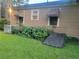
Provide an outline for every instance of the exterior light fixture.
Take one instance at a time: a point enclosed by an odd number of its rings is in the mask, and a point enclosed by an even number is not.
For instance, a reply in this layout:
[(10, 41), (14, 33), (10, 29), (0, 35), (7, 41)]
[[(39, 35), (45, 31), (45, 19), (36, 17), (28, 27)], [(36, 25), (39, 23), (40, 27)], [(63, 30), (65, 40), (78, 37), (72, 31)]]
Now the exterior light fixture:
[(12, 13), (12, 9), (10, 7), (9, 9), (9, 13)]
[(9, 20), (11, 23), (12, 12), (12, 8), (9, 7), (8, 12), (9, 16)]

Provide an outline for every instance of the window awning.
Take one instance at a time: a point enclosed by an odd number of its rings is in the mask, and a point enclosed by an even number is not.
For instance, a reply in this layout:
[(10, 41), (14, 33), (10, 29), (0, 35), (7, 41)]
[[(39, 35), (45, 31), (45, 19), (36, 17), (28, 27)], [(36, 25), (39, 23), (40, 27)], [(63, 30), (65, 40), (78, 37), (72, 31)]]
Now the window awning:
[(59, 8), (51, 8), (50, 10), (49, 8), (48, 16), (59, 16), (60, 11)]
[(17, 14), (13, 15), (16, 16), (20, 16)]
[(21, 17), (23, 16), (17, 15), (13, 15), (17, 17)]
[(60, 16), (58, 14), (48, 14), (48, 18), (49, 17)]

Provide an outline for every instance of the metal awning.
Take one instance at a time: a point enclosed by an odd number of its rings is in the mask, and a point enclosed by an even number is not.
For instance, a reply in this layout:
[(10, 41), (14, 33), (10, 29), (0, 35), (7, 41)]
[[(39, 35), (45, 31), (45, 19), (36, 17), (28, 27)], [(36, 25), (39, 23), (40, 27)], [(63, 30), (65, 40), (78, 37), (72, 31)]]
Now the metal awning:
[(60, 16), (58, 14), (48, 14), (48, 18), (49, 17)]
[(13, 15), (17, 17), (21, 17), (23, 16), (17, 15)]

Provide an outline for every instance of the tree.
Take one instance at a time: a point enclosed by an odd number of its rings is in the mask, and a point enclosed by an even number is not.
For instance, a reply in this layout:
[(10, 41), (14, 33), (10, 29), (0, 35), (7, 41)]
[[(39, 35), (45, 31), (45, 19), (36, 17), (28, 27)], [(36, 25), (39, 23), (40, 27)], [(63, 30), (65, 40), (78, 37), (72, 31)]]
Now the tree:
[(14, 6), (15, 5), (23, 5), (21, 4), (25, 5), (23, 4), (28, 4), (29, 0), (12, 0)]

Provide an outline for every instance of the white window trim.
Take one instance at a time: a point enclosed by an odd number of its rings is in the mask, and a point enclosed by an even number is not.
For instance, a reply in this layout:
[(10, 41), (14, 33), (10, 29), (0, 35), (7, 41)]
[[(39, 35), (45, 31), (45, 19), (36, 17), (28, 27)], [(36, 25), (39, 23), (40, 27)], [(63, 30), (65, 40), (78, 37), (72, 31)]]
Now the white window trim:
[(26, 11), (24, 11), (23, 22), (23, 26), (26, 22), (25, 21), (25, 15)]
[(57, 27), (59, 27), (60, 19), (58, 16)]
[(31, 10), (31, 20), (34, 20), (33, 17), (34, 13), (33, 15), (33, 12), (36, 11), (38, 12), (37, 14), (38, 18), (36, 19), (35, 20), (39, 20), (39, 13), (39, 9), (35, 9), (33, 10)]
[[(59, 27), (59, 24), (60, 20), (58, 16), (58, 19), (56, 27)], [(50, 24), (50, 20), (48, 16), (48, 26), (52, 26)]]
[(48, 26), (50, 26), (50, 18), (48, 16)]
[(24, 16), (23, 19), (22, 26), (24, 23)]

